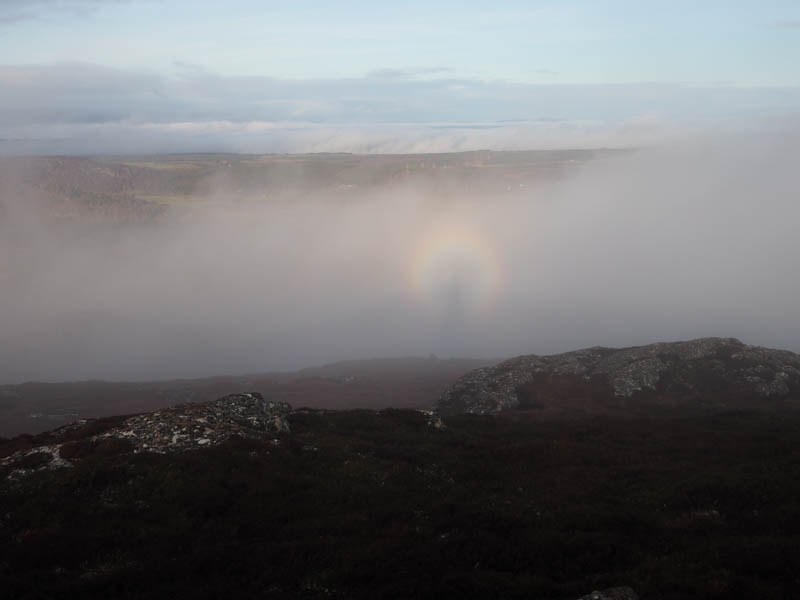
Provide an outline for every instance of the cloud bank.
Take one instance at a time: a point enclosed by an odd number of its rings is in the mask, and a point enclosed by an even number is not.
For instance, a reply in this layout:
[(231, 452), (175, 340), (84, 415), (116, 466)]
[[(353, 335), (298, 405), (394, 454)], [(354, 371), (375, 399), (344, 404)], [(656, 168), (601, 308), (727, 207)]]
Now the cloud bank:
[(348, 358), (436, 353), (442, 356), (499, 357), (531, 352), (550, 353), (594, 345), (621, 346), (712, 335), (741, 337), (746, 342), (800, 350), (800, 280), (796, 275), (800, 255), (795, 226), (800, 220), (796, 181), (800, 131), (795, 123), (777, 133), (686, 139), (579, 169), (568, 179), (504, 195), (482, 193), (479, 186), (456, 179), (434, 185), (423, 181), (341, 197), (310, 191), (291, 200), (237, 196), (234, 182), (219, 182), (216, 205), (187, 218), (169, 217), (147, 227), (99, 229), (48, 226), (11, 188), (12, 174), (4, 173), (0, 195), (0, 323), (0, 381), (201, 376), (292, 368)]
[(448, 72), (436, 69), (381, 70), (363, 78), (287, 80), (264, 77), (224, 77), (196, 69), (184, 69), (172, 77), (85, 64), (0, 66), (0, 152), (36, 154), (198, 152), (206, 151), (269, 152), (340, 151), (366, 152), (475, 149), (489, 147), (496, 149), (590, 145), (623, 146), (662, 141), (675, 133), (715, 127), (722, 123), (797, 113), (800, 106), (800, 88), (739, 88), (719, 85), (695, 86), (652, 84), (589, 85), (521, 84), (505, 81), (481, 81), (442, 77)]
[(0, 5), (0, 27), (23, 21), (35, 19), (46, 19), (52, 15), (67, 14), (84, 16), (98, 9), (104, 4), (121, 4), (130, 0), (1, 0)]

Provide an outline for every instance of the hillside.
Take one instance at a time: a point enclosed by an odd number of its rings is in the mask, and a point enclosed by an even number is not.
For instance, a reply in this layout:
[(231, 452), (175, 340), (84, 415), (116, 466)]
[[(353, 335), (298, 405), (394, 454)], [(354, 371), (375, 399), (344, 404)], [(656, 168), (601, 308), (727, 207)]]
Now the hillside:
[(40, 205), (51, 220), (63, 222), (141, 223), (160, 219), (167, 211), (181, 214), (211, 206), (234, 206), (243, 201), (266, 203), (321, 198), (328, 202), (348, 201), (366, 192), (373, 193), (404, 186), (412, 188), (420, 186), (443, 193), (456, 193), (465, 187), (493, 194), (508, 194), (564, 177), (589, 161), (607, 159), (621, 154), (618, 150), (562, 150), (556, 151), (492, 152), (487, 151), (433, 154), (373, 155), (331, 154), (271, 155), (203, 154), (147, 156), (66, 157), (0, 157), (0, 191), (11, 197)]
[(325, 411), (290, 407), (249, 392), (139, 415), (83, 421), (51, 432), (0, 442), (0, 585), (7, 597), (20, 599), (181, 597), (202, 598), (503, 598), (573, 600), (577, 598), (658, 599), (750, 597), (764, 599), (793, 597), (800, 562), (800, 413), (792, 410), (720, 411), (704, 415), (568, 418), (543, 422), (525, 411), (507, 411), (498, 415), (454, 415), (441, 422), (435, 414), (410, 410)]
[[(595, 348), (546, 357), (525, 356), (468, 372), (442, 395), (439, 410), (327, 410), (297, 406), (257, 392), (235, 393), (212, 400), (181, 403), (151, 412), (81, 420), (52, 431), (0, 441), (0, 586), (15, 598), (67, 597), (320, 598), (500, 598), (575, 599), (788, 598), (794, 594), (800, 562), (800, 409), (797, 401), (798, 355), (720, 338), (621, 349)], [(439, 361), (431, 358), (348, 362), (298, 372), (300, 377), (341, 387), (363, 378), (440, 371)]]

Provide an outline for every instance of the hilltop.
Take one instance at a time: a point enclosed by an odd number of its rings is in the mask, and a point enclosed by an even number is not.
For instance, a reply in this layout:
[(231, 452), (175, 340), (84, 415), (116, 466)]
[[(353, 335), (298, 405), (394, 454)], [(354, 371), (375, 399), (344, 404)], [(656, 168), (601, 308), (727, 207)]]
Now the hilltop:
[(496, 415), (455, 414), (442, 421), (432, 412), (396, 409), (335, 411), (290, 407), (252, 392), (135, 415), (81, 421), (50, 432), (0, 441), (0, 585), (8, 597), (23, 599), (50, 597), (111, 598), (158, 597), (227, 598), (501, 598), (571, 600), (578, 598), (653, 599), (752, 597), (771, 599), (790, 597), (796, 589), (800, 543), (800, 413), (792, 410), (730, 411), (661, 417), (536, 420), (526, 411), (506, 411)]
[(755, 407), (800, 401), (800, 355), (787, 351), (751, 346), (730, 338), (702, 338), (685, 342), (663, 343), (620, 349), (594, 347), (550, 356), (524, 355), (467, 373), (446, 390), (438, 401), (438, 410), (445, 414), (465, 413), (492, 414), (512, 409), (554, 412), (624, 414), (657, 407)]
[[(548, 357), (524, 356), (466, 374), (444, 396), (439, 410), (329, 410), (298, 407), (256, 392), (234, 393), (209, 401), (184, 403), (151, 412), (81, 420), (49, 432), (0, 440), (0, 586), (12, 597), (119, 597), (412, 598), (634, 598), (655, 599), (751, 597), (779, 599), (794, 595), (800, 562), (800, 413), (796, 404), (798, 364), (796, 354), (745, 345), (735, 339), (707, 339), (623, 349), (595, 348)], [(316, 377), (337, 377), (365, 364), (343, 363), (312, 371)], [(371, 363), (368, 367), (384, 373), (387, 364)]]

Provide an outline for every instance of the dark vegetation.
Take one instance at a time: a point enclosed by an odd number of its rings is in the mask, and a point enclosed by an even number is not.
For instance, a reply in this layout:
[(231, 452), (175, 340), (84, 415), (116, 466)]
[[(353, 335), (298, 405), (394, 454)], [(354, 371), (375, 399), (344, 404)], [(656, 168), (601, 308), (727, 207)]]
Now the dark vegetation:
[[(597, 417), (546, 421), (532, 417), (535, 409), (495, 417), (461, 416), (448, 418), (446, 431), (429, 428), (422, 413), (403, 410), (329, 412), (306, 410), (291, 414), (292, 433), (273, 440), (235, 440), (218, 447), (172, 455), (132, 454), (124, 443), (91, 443), (88, 430), (74, 429), (64, 450), (76, 467), (0, 482), (0, 588), (6, 598), (214, 597), (305, 598), (575, 598), (593, 589), (630, 584), (644, 598), (796, 598), (800, 568), (800, 412), (740, 410), (689, 416)], [(0, 454), (53, 441), (47, 435), (0, 441)], [(89, 425), (95, 433), (114, 424), (112, 419)]]

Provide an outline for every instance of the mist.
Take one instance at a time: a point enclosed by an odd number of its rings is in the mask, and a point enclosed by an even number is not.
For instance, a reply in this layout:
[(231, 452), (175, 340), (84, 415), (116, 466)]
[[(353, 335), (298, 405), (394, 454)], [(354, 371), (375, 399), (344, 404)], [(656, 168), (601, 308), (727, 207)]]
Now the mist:
[[(313, 190), (290, 197), (238, 190), (234, 182), (220, 179), (203, 205), (165, 213), (151, 222), (120, 226), (53, 222), (35, 197), (19, 193), (14, 172), (6, 168), (0, 179), (0, 381), (105, 379), (136, 380), (285, 370), (344, 359), (414, 355), (500, 358), (525, 353), (551, 353), (595, 345), (622, 346), (709, 336), (732, 336), (750, 343), (800, 350), (800, 293), (797, 184), (800, 131), (790, 125), (780, 132), (691, 137), (574, 167), (567, 177), (497, 195), (459, 180), (412, 180), (400, 185), (342, 195)], [(304, 189), (302, 172), (293, 187)]]

